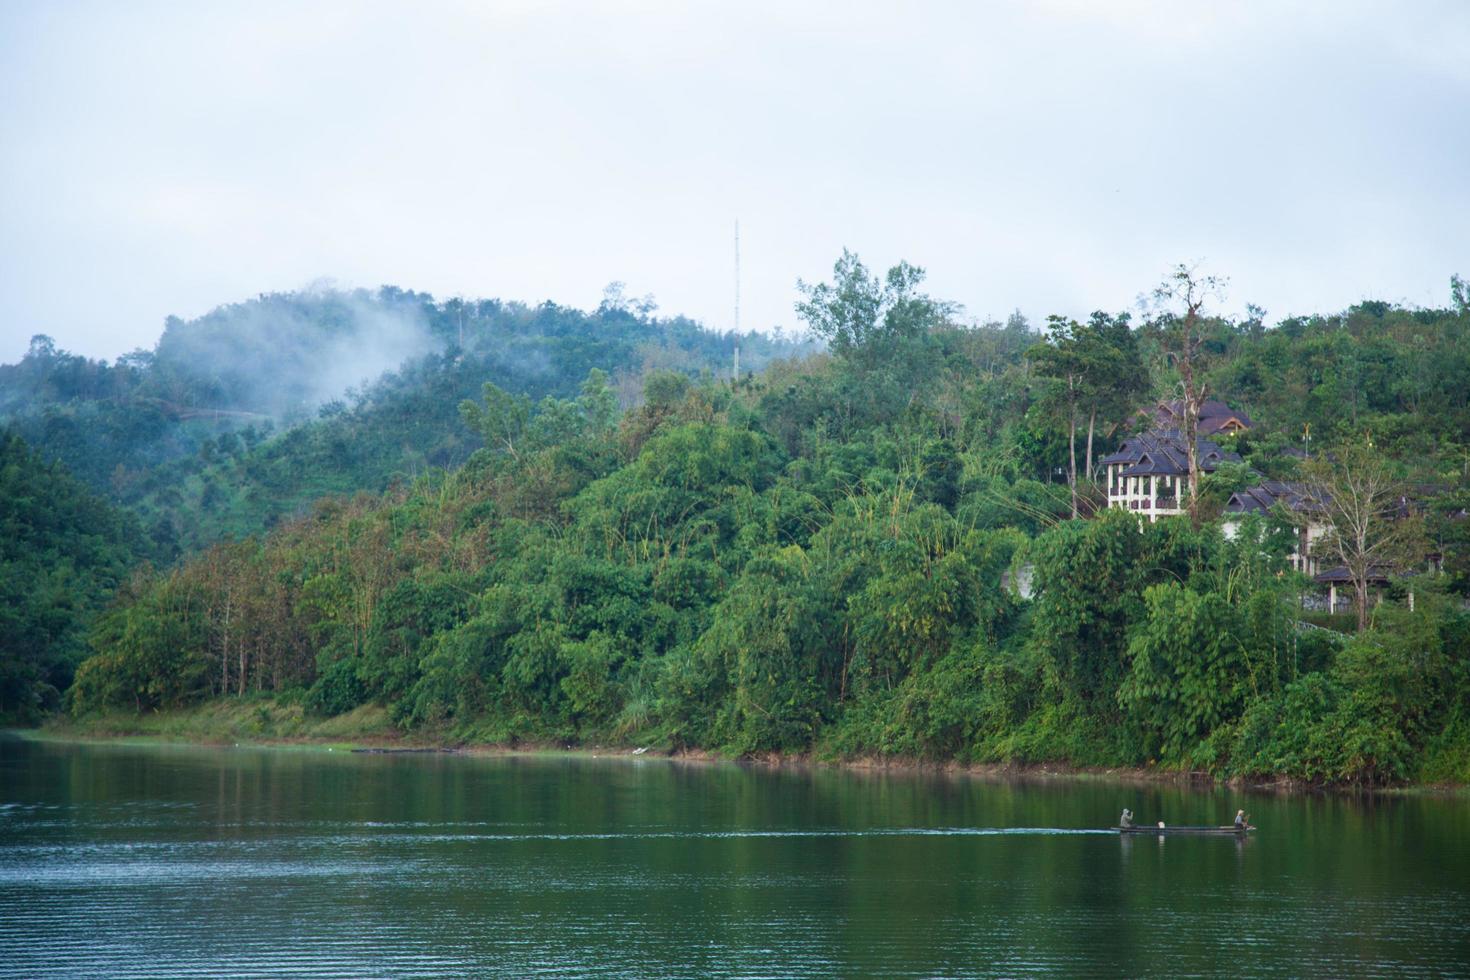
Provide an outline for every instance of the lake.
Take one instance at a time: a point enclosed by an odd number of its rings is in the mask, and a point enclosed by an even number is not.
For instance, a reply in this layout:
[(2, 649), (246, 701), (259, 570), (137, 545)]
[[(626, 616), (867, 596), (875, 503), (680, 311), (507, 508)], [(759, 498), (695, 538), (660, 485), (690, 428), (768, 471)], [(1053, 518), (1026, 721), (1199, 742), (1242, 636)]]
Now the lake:
[[(0, 738), (0, 977), (537, 977), (1164, 976), (1216, 975), (1417, 976), (1470, 974), (1470, 801), (1440, 797), (1280, 796), (1086, 780), (1003, 782), (937, 775), (791, 770), (633, 758), (355, 754), (314, 750), (76, 744)], [(1242, 806), (1261, 829), (1250, 838), (1123, 839), (1105, 831), (1125, 805), (1144, 822), (1224, 823)]]

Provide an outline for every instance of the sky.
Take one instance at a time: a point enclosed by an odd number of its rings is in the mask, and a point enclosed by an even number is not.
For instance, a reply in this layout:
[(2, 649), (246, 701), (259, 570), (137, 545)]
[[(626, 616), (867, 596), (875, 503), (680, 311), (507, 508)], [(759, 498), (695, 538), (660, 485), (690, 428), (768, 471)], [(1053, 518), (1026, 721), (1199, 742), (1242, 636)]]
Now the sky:
[(37, 332), (76, 352), (105, 358), (156, 342), (166, 315), (193, 317), (225, 303), (329, 280), (343, 287), (397, 286), (433, 293), (595, 307), (609, 281), (721, 330), (735, 323), (734, 225), (739, 220), (741, 328), (796, 330), (797, 280), (823, 281), (844, 247), (878, 270), (904, 258), (929, 270), (928, 291), (983, 319), (1130, 309), (1180, 261), (1231, 280), (1220, 312), (1263, 306), (1271, 323), (1289, 315), (1340, 310), (1365, 298), (1444, 307), (1451, 273), (1470, 275), (1470, 4), (1461, 0), (1203, 3), (1141, 0), (928, 3), (472, 2), (5, 2), (0, 21), (0, 361), (16, 361)]

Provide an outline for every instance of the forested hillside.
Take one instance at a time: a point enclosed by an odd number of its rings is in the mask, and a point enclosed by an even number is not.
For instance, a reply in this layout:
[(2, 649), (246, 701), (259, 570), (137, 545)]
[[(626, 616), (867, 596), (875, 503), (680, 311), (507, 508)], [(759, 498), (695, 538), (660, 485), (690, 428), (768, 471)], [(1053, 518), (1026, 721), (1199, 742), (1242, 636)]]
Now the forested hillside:
[(798, 346), (754, 332), (741, 337), (709, 331), (684, 318), (657, 318), (650, 300), (629, 300), (615, 283), (592, 314), (548, 303), (535, 307), (493, 300), (436, 302), (431, 296), (385, 287), (373, 293), (325, 290), (269, 295), (216, 310), (192, 322), (170, 318), (156, 349), (129, 354), (110, 364), (65, 353), (48, 337), (38, 336), (19, 365), (0, 365), (0, 421), (114, 501), (138, 513), (155, 548), (168, 556), (203, 547), (225, 536), (255, 533), (325, 494), (384, 490), (393, 479), (410, 479), (431, 467), (458, 467), (479, 444), (457, 421), (457, 404), (487, 380), (534, 399), (569, 394), (594, 366), (612, 374), (630, 399), (643, 372), (659, 367), (690, 373), (730, 370), (738, 343), (744, 367), (757, 370), (773, 357), (794, 353)]
[[(490, 372), (455, 424), (423, 435), (473, 452), (460, 468), (429, 467), (385, 492), (335, 498), (270, 532), (219, 545), (169, 570), (143, 570), (97, 625), (68, 701), (74, 713), (268, 695), (325, 717), (376, 702), (405, 729), (467, 740), (601, 740), (746, 753), (785, 752), (1162, 767), (1325, 781), (1470, 780), (1470, 630), (1464, 502), (1470, 454), (1470, 309), (1409, 310), (1373, 303), (1268, 328), (1259, 316), (1238, 323), (1165, 304), (1140, 321), (1101, 312), (1083, 323), (1054, 318), (1043, 336), (1024, 324), (958, 325), (953, 307), (922, 293), (922, 270), (902, 264), (879, 278), (845, 253), (829, 282), (805, 288), (799, 312), (827, 352), (775, 362), (740, 382), (648, 369), (636, 406), (612, 388), (618, 361), (579, 360), (579, 384), (536, 402)], [(1286, 568), (1286, 515), (1250, 519), (1227, 541), (1214, 518), (1228, 491), (1263, 476), (1292, 477), (1306, 464), (1337, 467), (1365, 453), (1425, 498), (1420, 550), (1404, 572), (1442, 558), (1444, 571), (1397, 582), (1362, 633), (1304, 628), (1297, 599), (1311, 584)], [(1235, 443), (1246, 462), (1208, 478), (1199, 514), (1142, 525), (1128, 511), (1104, 510), (1087, 462), (1119, 444), (1139, 407), (1177, 390), (1182, 325), (1201, 328), (1190, 369), (1258, 423)]]
[(87, 655), (86, 632), (91, 620), (142, 555), (136, 522), (93, 494), (55, 463), (46, 463), (13, 434), (0, 430), (0, 723), (35, 722), (43, 713), (59, 709), (61, 692), (70, 684), (74, 668)]

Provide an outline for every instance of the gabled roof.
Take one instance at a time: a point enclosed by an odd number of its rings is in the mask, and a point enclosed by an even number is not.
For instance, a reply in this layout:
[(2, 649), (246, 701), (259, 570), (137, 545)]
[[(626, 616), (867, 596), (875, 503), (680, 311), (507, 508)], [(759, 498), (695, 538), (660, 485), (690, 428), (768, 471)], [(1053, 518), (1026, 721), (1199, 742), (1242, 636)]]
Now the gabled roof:
[[(1198, 435), (1209, 435), (1230, 427), (1250, 429), (1254, 424), (1246, 413), (1232, 409), (1223, 402), (1216, 400), (1206, 400), (1200, 407), (1198, 422)], [(1157, 402), (1150, 415), (1155, 428), (1174, 428), (1180, 426), (1183, 420), (1183, 401), (1177, 400)]]
[(1257, 486), (1239, 491), (1231, 495), (1225, 507), (1226, 513), (1266, 513), (1279, 503), (1294, 512), (1314, 512), (1322, 510), (1322, 502), (1306, 484), (1272, 481), (1267, 481)]
[[(1188, 474), (1188, 455), (1182, 433), (1177, 429), (1145, 431), (1129, 437), (1118, 451), (1102, 458), (1099, 464), (1105, 466), (1119, 464), (1126, 465), (1123, 476), (1167, 475)], [(1215, 443), (1202, 437), (1195, 441), (1201, 470), (1211, 472), (1222, 462), (1241, 462), (1241, 455), (1223, 450)]]
[(1125, 470), (1124, 474), (1130, 476), (1159, 475), (1171, 475), (1178, 472), (1178, 463), (1165, 455), (1156, 461), (1146, 452), (1139, 461)]
[(1233, 416), (1216, 417), (1208, 419), (1199, 419), (1198, 424), (1198, 432), (1202, 435), (1209, 435), (1230, 429), (1239, 430), (1247, 430), (1251, 427), (1249, 423), (1237, 418)]

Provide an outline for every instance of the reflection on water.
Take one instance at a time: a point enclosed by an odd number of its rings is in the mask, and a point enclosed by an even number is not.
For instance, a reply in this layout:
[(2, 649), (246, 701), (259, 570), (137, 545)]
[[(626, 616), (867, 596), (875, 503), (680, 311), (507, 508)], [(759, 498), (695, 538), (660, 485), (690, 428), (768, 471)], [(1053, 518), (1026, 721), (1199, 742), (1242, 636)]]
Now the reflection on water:
[[(65, 745), (0, 740), (0, 977), (275, 976), (661, 976), (1286, 975), (1416, 976), (1470, 972), (1470, 805), (1451, 799), (1245, 798), (1234, 792), (1076, 782), (1009, 784), (941, 777), (672, 765), (658, 760), (357, 756), (322, 752)], [(1253, 838), (1125, 838), (1103, 831), (1126, 805), (1144, 820), (1217, 824), (1244, 805), (1261, 829)]]

